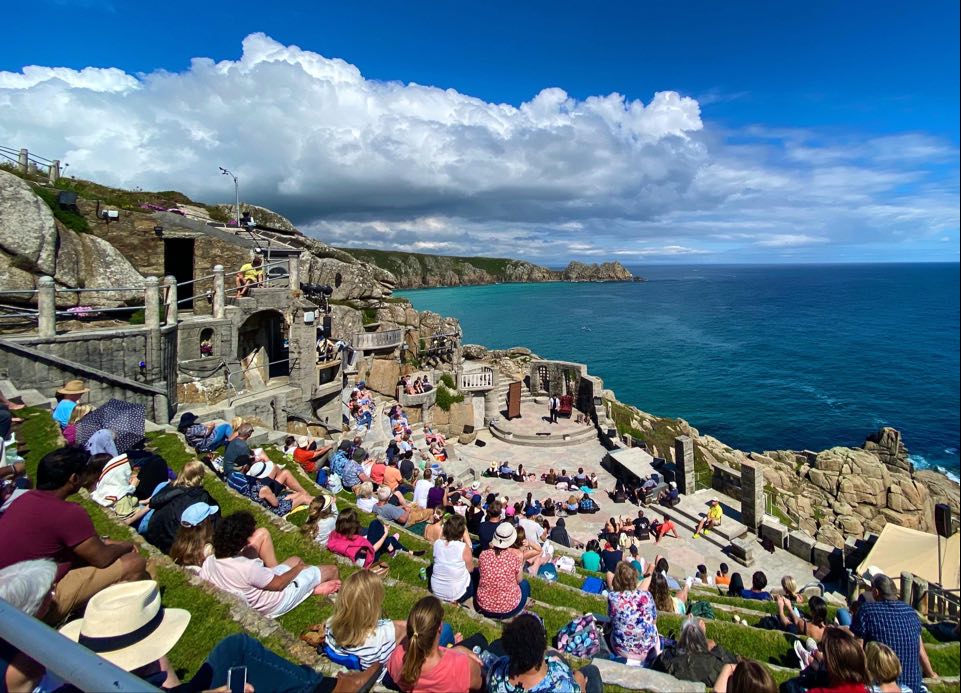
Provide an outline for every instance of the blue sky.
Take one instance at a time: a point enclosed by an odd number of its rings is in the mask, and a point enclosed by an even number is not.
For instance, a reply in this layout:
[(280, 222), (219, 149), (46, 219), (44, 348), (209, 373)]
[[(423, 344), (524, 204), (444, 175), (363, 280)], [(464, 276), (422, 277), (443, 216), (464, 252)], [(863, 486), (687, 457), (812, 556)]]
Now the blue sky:
[(240, 171), (244, 199), (285, 212), (303, 229), (333, 243), (438, 252), (522, 256), (538, 261), (618, 259), (628, 262), (958, 261), (959, 254), (959, 7), (957, 2), (641, 3), (166, 3), (48, 1), (6, 9), (10, 26), (0, 63), (0, 142), (69, 161), (74, 174), (132, 187), (178, 188), (212, 202), (228, 199), (215, 168), (222, 164)]

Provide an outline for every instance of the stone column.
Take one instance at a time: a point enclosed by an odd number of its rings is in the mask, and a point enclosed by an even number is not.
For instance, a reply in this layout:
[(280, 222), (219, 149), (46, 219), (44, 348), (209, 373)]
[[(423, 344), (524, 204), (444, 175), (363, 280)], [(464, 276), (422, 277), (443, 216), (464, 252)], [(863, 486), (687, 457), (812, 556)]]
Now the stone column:
[(60, 160), (53, 160), (49, 168), (48, 173), (48, 183), (55, 184), (59, 180), (60, 176)]
[(492, 388), (484, 393), (484, 425), (489, 426), (492, 420), (498, 417), (501, 405), (506, 403), (499, 401), (499, 393), (500, 374), (499, 370), (494, 367), (493, 372)]
[(674, 459), (677, 475), (676, 482), (680, 493), (685, 494), (692, 494), (696, 489), (695, 482), (694, 455), (693, 442), (689, 436), (683, 435), (675, 438), (674, 447)]
[(213, 306), (213, 318), (222, 320), (225, 316), (225, 271), (223, 266), (219, 264), (213, 267), (214, 281)]
[(164, 280), (164, 284), (166, 292), (166, 325), (176, 325), (178, 322), (179, 312), (177, 282), (175, 276), (167, 275)]
[(38, 292), (38, 333), (40, 337), (53, 337), (56, 333), (56, 309), (55, 286), (53, 278), (48, 276), (42, 276), (37, 280)]
[(22, 173), (27, 173), (29, 165), (29, 156), (28, 149), (22, 147), (19, 152), (18, 159), (18, 167)]
[(300, 287), (300, 256), (291, 256), (288, 260), (288, 272), (289, 276), (288, 283), (290, 291), (299, 291)]
[(145, 324), (148, 329), (159, 329), (160, 325), (160, 304), (159, 281), (157, 277), (150, 276), (145, 279), (145, 288), (144, 292), (145, 306)]
[(764, 477), (761, 465), (753, 460), (744, 460), (741, 466), (741, 509), (742, 521), (751, 533), (757, 533), (765, 514)]

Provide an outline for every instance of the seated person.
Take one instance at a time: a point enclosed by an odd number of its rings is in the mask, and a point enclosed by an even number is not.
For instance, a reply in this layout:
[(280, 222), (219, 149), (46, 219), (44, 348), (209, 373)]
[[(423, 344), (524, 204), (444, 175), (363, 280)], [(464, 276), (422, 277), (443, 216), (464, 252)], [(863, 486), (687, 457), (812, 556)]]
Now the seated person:
[(767, 601), (773, 600), (771, 593), (765, 590), (767, 583), (767, 577), (763, 571), (755, 571), (752, 576), (752, 585), (751, 589), (744, 589), (741, 594), (742, 598), (754, 600)]
[(500, 478), (505, 479), (512, 479), (513, 477), (514, 471), (511, 467), (508, 461), (502, 461), (498, 468), (498, 474)]
[(88, 393), (89, 389), (85, 387), (84, 381), (80, 380), (72, 380), (56, 391), (58, 403), (51, 414), (52, 418), (59, 424), (61, 431), (68, 425), (73, 411), (84, 394)]
[(432, 384), (428, 381), (428, 377), (426, 374), (422, 376), (420, 385), (421, 391), (425, 393), (431, 391), (433, 388)]
[(714, 584), (719, 587), (725, 587), (730, 585), (731, 579), (729, 575), (729, 565), (723, 562), (719, 564), (719, 569), (716, 573), (714, 579)]
[(429, 518), (432, 514), (429, 510), (423, 509), (413, 503), (406, 500), (403, 495), (398, 492), (392, 492), (385, 484), (376, 489), (377, 500), (373, 509), (373, 514), (384, 521), (390, 521), (405, 526), (416, 524)]
[[(141, 507), (135, 494), (138, 482), (126, 454), (118, 455), (106, 460), (107, 454), (92, 455), (90, 466), (96, 460), (99, 477), (90, 495), (93, 500), (103, 507), (112, 509), (117, 516), (126, 524), (131, 525), (138, 521), (147, 511), (147, 507)], [(92, 471), (89, 464), (88, 471)]]
[(250, 607), (269, 618), (277, 618), (290, 611), (312, 595), (330, 595), (340, 588), (337, 566), (308, 566), (298, 557), (292, 557), (272, 568), (266, 567), (260, 558), (250, 558), (248, 551), (249, 542), (257, 528), (254, 516), (245, 510), (224, 517), (215, 529), (212, 542), (214, 553), (205, 560), (200, 570), (200, 576), (218, 588), (243, 598)]
[(644, 540), (649, 539), (650, 533), (650, 521), (647, 519), (643, 510), (639, 510), (637, 517), (633, 522), (634, 534), (635, 539)]
[(386, 594), (385, 586), (381, 577), (371, 571), (361, 570), (353, 573), (344, 581), (334, 604), (333, 614), (326, 622), (326, 635), (323, 648), (340, 657), (356, 656), (361, 668), (386, 663), (406, 631), (406, 620), (393, 621), (383, 616), (383, 606)]
[[(64, 438), (69, 445), (76, 445), (77, 425), (81, 419), (96, 408), (90, 404), (77, 404), (73, 409), (70, 415), (68, 424), (63, 429), (62, 433)], [(9, 437), (9, 429), (6, 434), (0, 433), (5, 441)]]
[(555, 516), (556, 512), (556, 505), (553, 499), (549, 498), (545, 498), (542, 505), (541, 514), (546, 517), (551, 517)]
[(589, 486), (593, 489), (597, 489), (599, 486), (599, 482), (598, 478), (596, 474), (592, 472), (589, 476)]
[(499, 466), (496, 461), (492, 461), (487, 469), (485, 470), (484, 475), (486, 477), (499, 477)]
[(605, 572), (608, 584), (610, 586), (617, 564), (623, 560), (623, 552), (609, 542), (605, 541), (602, 549), (600, 553), (601, 565), (602, 572)]
[(581, 556), (581, 565), (587, 570), (594, 572), (599, 572), (601, 567), (600, 546), (598, 539), (591, 539), (587, 544), (584, 552)]
[(290, 450), (291, 457), (309, 474), (315, 473), (325, 456), (332, 450), (332, 446), (320, 446), (308, 436), (297, 436), (299, 437), (288, 436), (285, 442), (285, 450)]
[(650, 587), (658, 612), (671, 614), (686, 615), (687, 609), (688, 586), (685, 584), (676, 595), (672, 595), (665, 572), (658, 570), (654, 570), (651, 575)]
[(572, 515), (577, 514), (579, 507), (579, 501), (576, 496), (570, 495), (566, 501), (562, 503), (560, 508), (565, 515)]
[(441, 601), (431, 595), (422, 598), (413, 606), (408, 616), (404, 637), (396, 646), (388, 661), (387, 670), (396, 686), (404, 693), (415, 691), (426, 693), (465, 693), (483, 690), (484, 684), (481, 659), (471, 650), (472, 643), (485, 650), (488, 643), (480, 636), (475, 636), (455, 646), (451, 629), (443, 623), (444, 610)]
[(85, 509), (67, 499), (95, 481), (84, 476), (88, 458), (86, 451), (76, 447), (53, 450), (40, 460), (37, 471), (36, 489), (24, 492), (10, 506), (0, 522), (0, 569), (24, 561), (49, 558), (57, 561), (53, 598), (46, 619), (52, 624), (60, 621), (102, 589), (119, 582), (144, 579), (146, 563), (131, 542), (102, 541)]
[(530, 594), (530, 585), (524, 577), (524, 561), (520, 553), (513, 549), (517, 536), (515, 528), (507, 522), (499, 522), (490, 543), (490, 547), (480, 553), (478, 564), (479, 579), (474, 597), (474, 607), (480, 614), (497, 619), (507, 619), (512, 618), (522, 611)]
[[(188, 610), (162, 607), (158, 584), (150, 579), (106, 588), (89, 603), (81, 619), (68, 623), (60, 632), (71, 640), (84, 642), (96, 655), (137, 676), (152, 688), (190, 693), (202, 691), (226, 691), (229, 672), (238, 667), (246, 669), (246, 691), (311, 691), (315, 693), (336, 693), (370, 687), (379, 672), (374, 666), (365, 671), (341, 673), (334, 678), (284, 659), (247, 634), (234, 634), (222, 640), (214, 646), (192, 679), (181, 684), (165, 655), (176, 645), (189, 624), (192, 615)], [(159, 617), (159, 623), (153, 628), (145, 628)], [(63, 691), (77, 690), (69, 685)]]
[(661, 491), (658, 495), (658, 502), (662, 505), (672, 507), (678, 503), (680, 494), (674, 482), (670, 482), (668, 488)]
[(660, 648), (660, 640), (657, 628), (657, 612), (653, 597), (649, 590), (650, 576), (640, 580), (638, 574), (628, 562), (620, 561), (614, 567), (613, 573), (609, 573), (608, 610), (607, 614), (611, 624), (609, 644), (614, 655), (628, 660), (628, 664), (646, 666)]
[(341, 478), (343, 487), (350, 490), (356, 495), (358, 487), (363, 483), (371, 481), (370, 477), (365, 471), (364, 464), (367, 459), (367, 452), (362, 448), (356, 447), (340, 468), (339, 474)]
[(169, 554), (173, 543), (181, 526), (181, 516), (187, 508), (197, 503), (202, 503), (216, 507), (216, 502), (203, 486), (206, 467), (200, 461), (192, 460), (185, 465), (174, 481), (164, 486), (148, 500), (148, 515), (138, 524), (138, 531), (148, 541), (165, 554)]
[(681, 680), (698, 682), (711, 688), (720, 675), (724, 666), (737, 664), (738, 658), (721, 646), (707, 639), (704, 621), (690, 617), (684, 621), (679, 638), (675, 646), (661, 653), (657, 661), (657, 668)]
[(658, 543), (665, 536), (669, 534), (675, 538), (679, 538), (674, 524), (665, 513), (662, 520), (655, 519), (650, 526), (651, 532), (655, 538), (655, 543)]
[(512, 475), (512, 479), (517, 482), (522, 482), (526, 481), (527, 476), (523, 468), (523, 464), (518, 464), (518, 468)]
[(819, 596), (812, 596), (808, 602), (808, 618), (804, 618), (799, 615), (794, 604), (779, 594), (776, 599), (778, 612), (777, 617), (783, 630), (806, 638), (810, 638), (819, 643), (826, 628), (827, 610), (827, 605), (824, 599)]
[(561, 474), (557, 478), (555, 486), (563, 484), (567, 487), (571, 486), (572, 480), (567, 474), (566, 470), (562, 469)]
[[(366, 529), (362, 527), (356, 512), (353, 508), (348, 508), (338, 515), (334, 530), (328, 537), (327, 549), (332, 552), (346, 557), (365, 568), (386, 554), (393, 556), (397, 551), (408, 551), (399, 540), (399, 534), (389, 535), (381, 520), (374, 519)], [(422, 555), (424, 551), (414, 551), (412, 555)]]
[(217, 424), (214, 422), (200, 423), (197, 416), (193, 413), (187, 412), (181, 416), (178, 426), (178, 432), (184, 435), (189, 445), (199, 452), (211, 452), (216, 450), (226, 443), (234, 431), (230, 423)]
[(251, 287), (262, 285), (264, 281), (263, 262), (263, 258), (257, 254), (251, 262), (243, 264), (236, 275), (236, 279), (237, 297), (246, 297)]
[(564, 518), (558, 518), (553, 528), (549, 529), (548, 536), (549, 540), (561, 546), (571, 548), (580, 545), (573, 541), (566, 530), (566, 523)]
[(439, 461), (447, 461), (447, 453), (446, 448), (436, 439), (429, 443), (429, 450), (432, 456)]
[(254, 428), (250, 423), (242, 423), (235, 427), (232, 436), (227, 443), (222, 460), (224, 477), (229, 476), (235, 469), (235, 462), (237, 458), (244, 456), (249, 457), (256, 461), (270, 461), (262, 450), (252, 451), (247, 442), (254, 432)]
[(552, 467), (546, 474), (542, 475), (542, 481), (548, 485), (553, 486), (557, 483), (557, 475)]
[(228, 485), (242, 495), (258, 503), (280, 517), (286, 516), (295, 508), (309, 505), (313, 498), (294, 480), (297, 490), (287, 487), (279, 478), (288, 478), (290, 473), (284, 470), (274, 478), (270, 477), (270, 467), (264, 462), (252, 462), (249, 457), (240, 457), (235, 462), (236, 470), (227, 477)]
[(574, 484), (579, 487), (585, 486), (589, 486), (589, 476), (585, 473), (583, 468), (579, 468), (577, 473), (573, 479)]
[(598, 512), (600, 508), (596, 502), (592, 499), (588, 493), (584, 493), (578, 503), (578, 513), (591, 514)]
[(301, 529), (302, 534), (321, 546), (326, 547), (330, 534), (334, 531), (339, 514), (335, 497), (329, 493), (323, 492), (314, 498), (309, 507), (307, 519)]
[(694, 531), (693, 538), (699, 538), (701, 534), (708, 535), (711, 528), (720, 526), (723, 516), (723, 510), (717, 498), (714, 498), (709, 501), (709, 507), (704, 518), (700, 520)]
[(487, 692), (492, 693), (512, 693), (519, 690), (528, 693), (549, 693), (567, 691), (601, 691), (603, 687), (599, 671), (596, 666), (590, 664), (575, 672), (557, 652), (547, 652), (548, 642), (544, 624), (540, 618), (533, 614), (522, 614), (504, 625), (500, 642), (506, 655), (491, 663), (487, 678)]

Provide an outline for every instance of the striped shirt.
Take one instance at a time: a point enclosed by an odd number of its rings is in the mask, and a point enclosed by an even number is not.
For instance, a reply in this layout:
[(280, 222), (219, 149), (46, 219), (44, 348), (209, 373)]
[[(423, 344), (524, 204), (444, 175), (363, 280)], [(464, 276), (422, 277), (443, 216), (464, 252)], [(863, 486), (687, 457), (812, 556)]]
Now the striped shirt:
[(377, 663), (386, 663), (396, 646), (395, 633), (395, 627), (391, 619), (380, 619), (374, 630), (361, 645), (352, 647), (341, 647), (337, 645), (336, 640), (328, 622), (328, 628), (326, 633), (325, 644), (337, 654), (342, 656), (353, 655), (360, 659), (361, 668), (365, 669)]

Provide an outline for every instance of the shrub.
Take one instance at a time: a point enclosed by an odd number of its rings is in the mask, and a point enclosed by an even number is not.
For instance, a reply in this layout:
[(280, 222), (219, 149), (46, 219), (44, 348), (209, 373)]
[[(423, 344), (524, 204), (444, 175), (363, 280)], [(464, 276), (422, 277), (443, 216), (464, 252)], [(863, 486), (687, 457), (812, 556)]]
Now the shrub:
[(458, 392), (449, 390), (442, 382), (437, 388), (436, 404), (445, 412), (449, 412), (453, 405), (464, 401), (464, 395)]
[(362, 309), (362, 323), (365, 325), (369, 325), (378, 322), (377, 309), (372, 307), (366, 307)]
[(444, 384), (445, 386), (451, 390), (457, 390), (456, 385), (454, 380), (451, 374), (445, 371), (440, 377), (440, 382)]
[(34, 186), (34, 191), (48, 206), (51, 210), (55, 218), (68, 228), (78, 233), (87, 233), (90, 229), (88, 222), (83, 216), (75, 212), (63, 209), (59, 205), (57, 199), (57, 193), (50, 189), (38, 186)]

